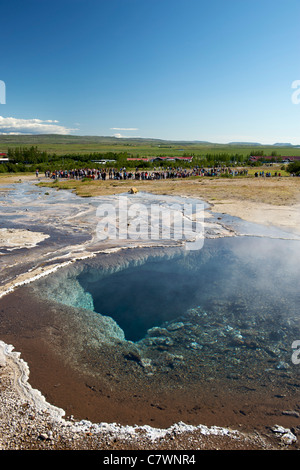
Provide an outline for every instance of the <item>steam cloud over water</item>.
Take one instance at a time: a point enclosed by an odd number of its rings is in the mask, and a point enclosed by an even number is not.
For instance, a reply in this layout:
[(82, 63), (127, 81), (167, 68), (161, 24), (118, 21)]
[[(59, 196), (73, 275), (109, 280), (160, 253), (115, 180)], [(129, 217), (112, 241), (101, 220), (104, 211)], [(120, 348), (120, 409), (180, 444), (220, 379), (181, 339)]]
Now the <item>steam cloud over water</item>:
[[(229, 239), (206, 240), (204, 249), (189, 253), (181, 249), (157, 250), (130, 250), (121, 254), (123, 260), (120, 264), (120, 254), (99, 256), (95, 259), (80, 263), (75, 267), (64, 270), (43, 282), (37, 283), (38, 289), (54, 301), (66, 304), (74, 308), (73, 315), (86, 310), (85, 320), (90, 315), (90, 322), (96, 316), (99, 335), (94, 351), (95, 355), (112, 343), (129, 358), (130, 354), (143, 364), (143, 371), (161, 377), (167, 372), (169, 378), (174, 374), (174, 383), (184, 372), (186, 387), (190, 380), (202, 381), (204, 376), (219, 378), (233, 374), (243, 383), (246, 374), (253, 374), (255, 381), (263, 383), (269, 374), (282, 382), (282, 368), (289, 374), (298, 376), (298, 371), (291, 362), (291, 343), (300, 337), (298, 280), (300, 272), (298, 241), (270, 239), (256, 237), (238, 237)], [(216, 366), (221, 361), (225, 369)]]

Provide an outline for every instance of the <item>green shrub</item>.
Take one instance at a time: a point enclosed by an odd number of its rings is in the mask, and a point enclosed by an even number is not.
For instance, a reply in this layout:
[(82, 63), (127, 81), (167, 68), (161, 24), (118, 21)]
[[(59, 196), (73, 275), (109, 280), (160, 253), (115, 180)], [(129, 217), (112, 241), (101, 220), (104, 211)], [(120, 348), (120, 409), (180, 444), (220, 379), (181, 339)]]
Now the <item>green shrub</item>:
[(287, 166), (287, 171), (290, 173), (296, 174), (298, 176), (300, 173), (300, 161), (296, 161), (291, 163)]

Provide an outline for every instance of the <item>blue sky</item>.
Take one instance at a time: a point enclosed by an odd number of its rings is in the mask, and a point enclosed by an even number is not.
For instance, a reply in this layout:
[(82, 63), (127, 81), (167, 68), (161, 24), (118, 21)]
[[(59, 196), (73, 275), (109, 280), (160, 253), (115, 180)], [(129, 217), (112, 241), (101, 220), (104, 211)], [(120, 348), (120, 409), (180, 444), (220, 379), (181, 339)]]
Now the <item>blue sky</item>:
[(51, 133), (155, 138), (175, 140), (199, 140), (224, 143), (238, 141), (269, 143), (282, 142), (300, 143), (300, 106), (292, 103), (292, 83), (300, 78), (300, 0), (58, 0), (12, 0), (1, 3), (1, 43), (0, 78), (6, 86), (6, 102), (0, 105), (0, 133)]

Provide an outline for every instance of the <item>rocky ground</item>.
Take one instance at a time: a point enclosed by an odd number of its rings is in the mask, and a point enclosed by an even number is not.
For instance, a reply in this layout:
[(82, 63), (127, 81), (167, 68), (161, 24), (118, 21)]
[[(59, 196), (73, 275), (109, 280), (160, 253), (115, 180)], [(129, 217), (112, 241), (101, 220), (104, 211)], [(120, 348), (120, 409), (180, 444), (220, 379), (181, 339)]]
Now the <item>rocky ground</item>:
[(218, 427), (194, 426), (186, 426), (182, 422), (165, 429), (155, 429), (148, 426), (120, 426), (116, 424), (101, 423), (95, 424), (88, 421), (82, 421), (68, 420), (64, 418), (63, 411), (48, 404), (37, 390), (32, 389), (28, 382), (26, 364), (20, 359), (18, 354), (2, 343), (2, 351), (0, 355), (0, 399), (1, 403), (0, 420), (0, 450), (99, 450), (104, 451), (135, 450), (163, 450), (174, 451), (191, 450), (195, 451), (204, 450), (265, 450), (298, 449), (297, 429), (287, 429), (280, 426), (275, 426), (271, 429), (266, 429), (264, 433), (246, 433), (231, 429)]

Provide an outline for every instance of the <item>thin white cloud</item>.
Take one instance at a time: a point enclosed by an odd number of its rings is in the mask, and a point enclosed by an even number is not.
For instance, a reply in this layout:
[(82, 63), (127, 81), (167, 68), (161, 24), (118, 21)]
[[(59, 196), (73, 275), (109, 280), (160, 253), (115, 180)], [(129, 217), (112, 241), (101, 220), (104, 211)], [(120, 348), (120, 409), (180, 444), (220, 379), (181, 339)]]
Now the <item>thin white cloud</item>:
[(11, 117), (6, 117), (0, 116), (0, 134), (56, 134), (67, 135), (78, 129), (68, 128), (64, 126), (58, 125), (59, 121), (55, 120), (28, 119), (22, 119)]
[(126, 131), (135, 131), (139, 129), (137, 128), (117, 128), (113, 127), (115, 128), (110, 128), (111, 130)]

